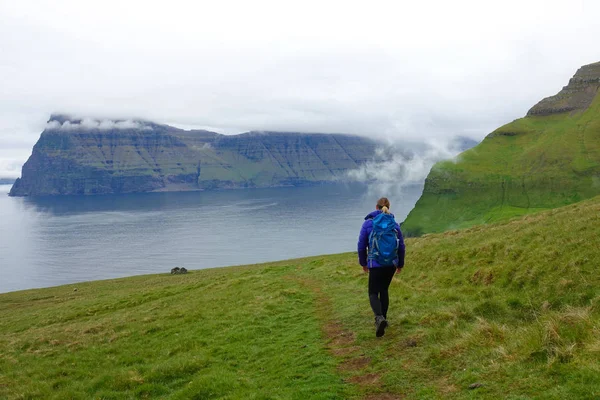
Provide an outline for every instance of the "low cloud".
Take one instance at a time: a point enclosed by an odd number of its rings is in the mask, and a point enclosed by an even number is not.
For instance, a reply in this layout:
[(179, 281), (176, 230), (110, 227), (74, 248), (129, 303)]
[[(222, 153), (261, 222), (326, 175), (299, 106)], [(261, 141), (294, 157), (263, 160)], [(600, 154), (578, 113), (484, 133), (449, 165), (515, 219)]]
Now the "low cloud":
[(404, 189), (410, 186), (422, 185), (433, 165), (438, 161), (455, 159), (456, 156), (467, 148), (473, 146), (475, 142), (466, 142), (462, 139), (455, 139), (447, 141), (432, 140), (421, 143), (392, 142), (388, 145), (377, 148), (375, 158), (357, 169), (350, 171), (347, 177), (352, 181), (366, 183), (373, 195), (380, 195), (401, 194)]
[(48, 130), (62, 130), (66, 131), (73, 130), (100, 130), (104, 131), (113, 130), (139, 129), (144, 130), (152, 130), (152, 127), (144, 124), (138, 121), (130, 120), (117, 121), (105, 119), (103, 120), (98, 120), (87, 118), (82, 119), (82, 120), (74, 122), (66, 121), (61, 124), (59, 121), (54, 120), (47, 122), (45, 129)]

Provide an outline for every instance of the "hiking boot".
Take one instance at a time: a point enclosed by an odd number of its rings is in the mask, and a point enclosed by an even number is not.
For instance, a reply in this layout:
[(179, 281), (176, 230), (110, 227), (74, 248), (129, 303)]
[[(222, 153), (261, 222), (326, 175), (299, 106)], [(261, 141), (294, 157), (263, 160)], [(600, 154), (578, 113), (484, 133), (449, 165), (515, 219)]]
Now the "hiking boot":
[(387, 321), (382, 315), (378, 315), (375, 319), (376, 333), (376, 337), (381, 337), (383, 336), (385, 332), (385, 328), (387, 327)]

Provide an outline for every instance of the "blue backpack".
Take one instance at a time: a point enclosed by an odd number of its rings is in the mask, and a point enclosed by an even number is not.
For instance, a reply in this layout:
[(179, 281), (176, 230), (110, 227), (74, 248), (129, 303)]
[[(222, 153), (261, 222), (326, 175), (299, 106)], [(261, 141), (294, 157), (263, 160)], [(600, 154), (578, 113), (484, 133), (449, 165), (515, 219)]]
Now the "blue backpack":
[(368, 259), (373, 260), (381, 266), (392, 266), (398, 255), (398, 239), (396, 227), (396, 222), (392, 214), (381, 213), (372, 220), (373, 228), (369, 236), (369, 250)]

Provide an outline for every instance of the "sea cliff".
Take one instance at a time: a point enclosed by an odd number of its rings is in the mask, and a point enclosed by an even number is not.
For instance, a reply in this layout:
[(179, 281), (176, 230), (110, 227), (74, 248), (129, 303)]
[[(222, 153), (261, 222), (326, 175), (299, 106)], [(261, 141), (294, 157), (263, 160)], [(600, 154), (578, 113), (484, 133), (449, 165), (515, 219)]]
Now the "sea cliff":
[(63, 115), (52, 115), (22, 170), (22, 175), (14, 184), (10, 192), (10, 196), (63, 195), (83, 195), (156, 191), (172, 191), (300, 185), (311, 185), (332, 182), (344, 178), (349, 170), (354, 169), (377, 156), (375, 150), (380, 143), (369, 138), (339, 134), (314, 134), (287, 132), (250, 132), (238, 135), (225, 135), (203, 130), (188, 131), (146, 121), (132, 120), (103, 120), (74, 118)]

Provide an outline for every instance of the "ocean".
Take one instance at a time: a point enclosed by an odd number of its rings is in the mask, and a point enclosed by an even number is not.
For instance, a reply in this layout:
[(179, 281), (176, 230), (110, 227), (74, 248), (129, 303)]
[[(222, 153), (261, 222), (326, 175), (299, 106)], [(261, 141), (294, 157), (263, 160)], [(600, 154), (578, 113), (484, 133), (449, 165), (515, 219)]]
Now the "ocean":
[[(0, 293), (25, 289), (47, 287), (70, 283), (154, 273), (169, 273), (172, 267), (184, 267), (189, 270), (265, 262), (316, 255), (355, 251), (358, 234), (364, 217), (373, 209), (382, 192), (360, 184), (193, 192), (147, 193), (121, 195), (14, 198), (6, 196), (11, 186), (0, 186)], [(411, 186), (397, 189), (387, 195), (397, 220), (402, 221), (413, 207), (422, 191), (422, 186)]]

